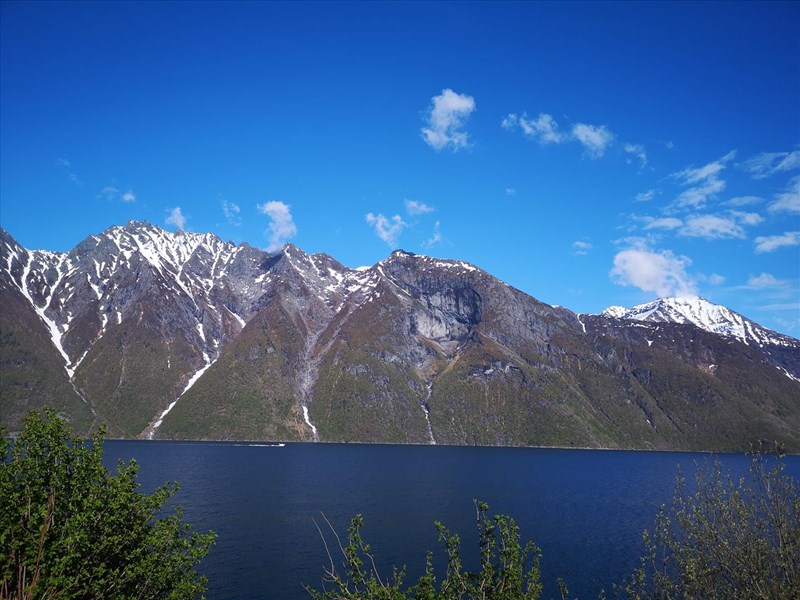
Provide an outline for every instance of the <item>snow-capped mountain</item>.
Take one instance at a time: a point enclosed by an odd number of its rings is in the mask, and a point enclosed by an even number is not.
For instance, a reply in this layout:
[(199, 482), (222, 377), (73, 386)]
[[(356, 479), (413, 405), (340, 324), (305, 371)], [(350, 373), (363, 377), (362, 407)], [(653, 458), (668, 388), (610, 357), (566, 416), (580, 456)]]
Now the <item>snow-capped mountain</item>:
[(347, 268), (326, 254), (308, 254), (290, 244), (276, 253), (224, 242), (212, 234), (171, 233), (147, 223), (132, 222), (88, 237), (68, 253), (27, 250), (0, 228), (0, 420), (14, 431), (28, 410), (52, 404), (82, 432), (102, 421), (118, 437), (304, 440), (703, 449), (746, 449), (752, 438), (774, 439), (800, 450), (800, 342), (765, 329), (734, 312), (699, 299), (666, 299), (629, 310), (615, 306), (601, 316), (581, 315), (537, 301), (468, 263), (397, 251), (371, 267)]
[(800, 341), (764, 327), (728, 308), (710, 302), (698, 296), (691, 297), (671, 297), (663, 298), (628, 309), (620, 306), (612, 306), (605, 309), (601, 314), (607, 317), (657, 323), (689, 323), (706, 331), (728, 337), (736, 338), (746, 344), (769, 345), (800, 348)]

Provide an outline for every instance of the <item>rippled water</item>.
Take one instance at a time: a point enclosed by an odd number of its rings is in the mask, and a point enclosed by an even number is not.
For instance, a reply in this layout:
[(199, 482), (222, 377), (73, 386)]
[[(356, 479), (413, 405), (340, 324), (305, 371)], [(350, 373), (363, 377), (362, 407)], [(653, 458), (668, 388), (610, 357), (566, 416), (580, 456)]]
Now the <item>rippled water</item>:
[[(433, 524), (437, 520), (461, 535), (467, 566), (477, 563), (474, 498), (488, 502), (492, 512), (509, 514), (517, 521), (525, 541), (531, 538), (541, 549), (545, 597), (556, 597), (555, 579), (566, 579), (573, 597), (596, 598), (601, 587), (608, 591), (636, 566), (641, 550), (641, 530), (650, 527), (659, 505), (670, 500), (678, 467), (691, 479), (697, 464), (710, 459), (707, 454), (541, 449), (327, 444), (245, 445), (229, 443), (110, 441), (105, 444), (107, 465), (135, 457), (141, 466), (140, 479), (146, 492), (166, 481), (179, 481), (181, 488), (176, 501), (184, 506), (185, 518), (199, 530), (216, 530), (219, 539), (201, 568), (209, 577), (208, 599), (309, 598), (301, 584), (319, 586), (327, 556), (314, 522), (323, 512), (343, 537), (352, 516), (361, 512), (365, 520), (363, 535), (375, 551), (382, 573), (389, 573), (391, 565), (408, 565), (410, 584), (423, 572), (426, 550), (433, 550), (439, 566), (443, 555)], [(724, 466), (735, 474), (745, 473), (750, 459), (742, 455), (721, 455)], [(794, 477), (800, 476), (800, 457), (792, 457), (787, 463)]]

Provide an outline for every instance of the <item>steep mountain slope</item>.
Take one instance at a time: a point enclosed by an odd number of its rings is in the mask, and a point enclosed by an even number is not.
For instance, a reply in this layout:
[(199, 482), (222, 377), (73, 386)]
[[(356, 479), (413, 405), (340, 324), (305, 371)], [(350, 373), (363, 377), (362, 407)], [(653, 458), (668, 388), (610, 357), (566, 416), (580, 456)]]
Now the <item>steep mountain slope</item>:
[(84, 432), (89, 430), (94, 420), (92, 410), (72, 385), (64, 368), (64, 360), (50, 340), (50, 333), (45, 324), (33, 310), (29, 300), (5, 279), (0, 277), (0, 423), (13, 428), (32, 410), (40, 410), (47, 406), (53, 407), (62, 416), (69, 419), (76, 431)]
[(6, 232), (2, 232), (2, 265), (0, 277), (4, 298), (16, 292), (23, 296), (47, 331), (51, 346), (59, 353), (69, 384), (107, 420), (111, 435), (134, 436), (140, 434), (159, 409), (167, 405), (191, 380), (193, 375), (216, 359), (219, 347), (239, 332), (244, 322), (236, 311), (246, 309), (246, 299), (255, 297), (254, 271), (259, 269), (260, 251), (221, 243), (215, 236), (178, 233), (174, 235), (145, 223), (131, 223), (125, 227), (114, 227), (97, 236), (90, 236), (69, 253), (31, 252), (19, 246)]
[(13, 430), (26, 411), (52, 401), (82, 429), (106, 421), (113, 436), (166, 438), (255, 439), (742, 450), (758, 439), (781, 442), (800, 451), (800, 342), (763, 328), (733, 312), (698, 299), (668, 299), (632, 310), (610, 309), (602, 316), (580, 315), (541, 303), (470, 264), (397, 251), (369, 269), (350, 270), (325, 254), (309, 255), (290, 244), (274, 255), (245, 245), (233, 246), (209, 234), (169, 233), (146, 223), (130, 223), (90, 237), (68, 253), (30, 252), (0, 229), (0, 392), (3, 398), (2, 421)]

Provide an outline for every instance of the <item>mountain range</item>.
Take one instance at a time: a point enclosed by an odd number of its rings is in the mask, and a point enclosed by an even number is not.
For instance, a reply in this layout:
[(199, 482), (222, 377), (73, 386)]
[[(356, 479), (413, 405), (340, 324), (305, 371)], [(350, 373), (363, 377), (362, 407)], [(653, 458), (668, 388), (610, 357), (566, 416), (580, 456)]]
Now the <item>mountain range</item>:
[(82, 434), (105, 422), (111, 437), (168, 439), (283, 440), (589, 447), (741, 451), (766, 441), (800, 453), (800, 341), (761, 326), (731, 310), (699, 298), (664, 298), (630, 309), (610, 307), (598, 315), (577, 314), (536, 300), (471, 264), (397, 251), (373, 266), (350, 270), (326, 254), (308, 254), (289, 243), (277, 253), (225, 242), (211, 234), (171, 233), (145, 222), (131, 222), (88, 237), (66, 254), (24, 249), (2, 228), (0, 234), (0, 422), (14, 433), (29, 410), (52, 406)]

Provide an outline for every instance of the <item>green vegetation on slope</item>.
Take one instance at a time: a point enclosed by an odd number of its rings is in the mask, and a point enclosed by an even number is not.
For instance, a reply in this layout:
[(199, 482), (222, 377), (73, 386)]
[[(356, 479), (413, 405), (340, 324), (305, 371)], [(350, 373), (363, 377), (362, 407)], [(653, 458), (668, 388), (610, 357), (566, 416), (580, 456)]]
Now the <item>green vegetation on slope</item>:
[(191, 372), (202, 351), (189, 343), (180, 331), (171, 336), (162, 329), (155, 316), (159, 309), (143, 303), (132, 311), (141, 315), (138, 321), (133, 319), (110, 325), (106, 334), (93, 345), (76, 372), (75, 381), (86, 393), (93, 405), (106, 422), (110, 435), (130, 438), (137, 437), (154, 417), (166, 408), (178, 393), (187, 372)]
[(24, 417), (32, 410), (41, 410), (47, 405), (51, 406), (61, 415), (69, 419), (71, 427), (80, 435), (89, 435), (94, 421), (91, 410), (71, 386), (63, 364), (63, 359), (53, 345), (42, 321), (30, 308), (26, 300), (15, 289), (3, 294), (3, 303), (0, 312), (0, 380), (2, 387), (0, 394), (0, 423), (13, 433), (22, 430)]
[(291, 319), (282, 309), (278, 303), (255, 316), (229, 346), (225, 348), (217, 361), (178, 402), (157, 431), (157, 437), (167, 439), (276, 440), (305, 440), (308, 433), (294, 393), (294, 370), (291, 366), (291, 358), (298, 355), (303, 343), (302, 338)]

